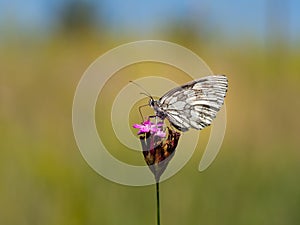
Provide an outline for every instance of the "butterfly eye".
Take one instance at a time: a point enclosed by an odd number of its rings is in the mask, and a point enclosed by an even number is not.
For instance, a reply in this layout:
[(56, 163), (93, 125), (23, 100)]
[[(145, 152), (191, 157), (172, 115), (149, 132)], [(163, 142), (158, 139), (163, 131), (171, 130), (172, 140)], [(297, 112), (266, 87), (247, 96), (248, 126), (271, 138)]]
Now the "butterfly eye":
[(149, 105), (153, 107), (154, 105), (154, 101), (151, 97), (149, 100)]

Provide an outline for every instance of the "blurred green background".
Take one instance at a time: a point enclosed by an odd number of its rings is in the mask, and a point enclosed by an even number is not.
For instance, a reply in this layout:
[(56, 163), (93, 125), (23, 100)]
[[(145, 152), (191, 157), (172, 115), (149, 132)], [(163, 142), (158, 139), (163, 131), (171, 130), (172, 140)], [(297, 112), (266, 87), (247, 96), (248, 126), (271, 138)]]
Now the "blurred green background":
[[(161, 184), (161, 196), (162, 224), (210, 224), (235, 225), (248, 224), (262, 225), (300, 224), (300, 196), (299, 180), (300, 162), (299, 141), (300, 79), (300, 31), (299, 26), (300, 4), (296, 1), (267, 0), (263, 1), (171, 1), (142, 3), (137, 1), (25, 1), (0, 1), (0, 127), (0, 224), (4, 225), (113, 224), (132, 225), (139, 224), (155, 224), (155, 186), (139, 187), (127, 187), (110, 182), (94, 172), (83, 159), (76, 145), (72, 130), (71, 115), (73, 96), (77, 85), (86, 68), (99, 56), (114, 47), (127, 42), (144, 39), (160, 39), (177, 43), (190, 49), (202, 57), (216, 74), (226, 74), (229, 79), (229, 90), (226, 98), (228, 123), (224, 142), (220, 153), (210, 168), (201, 174), (197, 169), (206, 142), (198, 149), (190, 162), (175, 176)], [(123, 150), (119, 157), (130, 161)], [(117, 156), (118, 148), (114, 147), (113, 151)]]

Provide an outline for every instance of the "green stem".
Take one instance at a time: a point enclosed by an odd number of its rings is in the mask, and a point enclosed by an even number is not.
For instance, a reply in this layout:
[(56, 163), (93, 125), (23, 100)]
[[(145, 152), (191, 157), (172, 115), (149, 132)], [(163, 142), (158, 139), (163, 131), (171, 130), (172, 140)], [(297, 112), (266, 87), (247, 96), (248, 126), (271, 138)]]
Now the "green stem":
[(156, 182), (156, 191), (157, 205), (157, 225), (160, 225), (160, 206), (159, 191), (159, 182)]

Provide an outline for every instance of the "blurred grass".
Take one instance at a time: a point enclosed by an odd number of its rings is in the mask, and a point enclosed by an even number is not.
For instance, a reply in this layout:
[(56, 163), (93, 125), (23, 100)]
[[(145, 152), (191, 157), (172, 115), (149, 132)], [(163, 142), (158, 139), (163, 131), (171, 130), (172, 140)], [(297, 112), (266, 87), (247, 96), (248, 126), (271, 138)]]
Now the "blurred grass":
[[(111, 48), (117, 46), (116, 42), (86, 36), (77, 38), (56, 37), (40, 43), (14, 42), (1, 46), (0, 59), (0, 98), (1, 102), (0, 115), (1, 131), (0, 184), (0, 224), (10, 225), (45, 224), (49, 225), (66, 224), (131, 224), (155, 224), (155, 196), (154, 187), (128, 187), (115, 184), (97, 175), (85, 162), (76, 146), (72, 131), (71, 118), (72, 101), (76, 86), (84, 71), (95, 58)], [(196, 152), (191, 161), (177, 175), (161, 184), (162, 224), (274, 224), (297, 224), (300, 219), (299, 162), (300, 156), (298, 139), (300, 126), (298, 116), (300, 105), (298, 99), (299, 93), (300, 49), (282, 52), (270, 51), (254, 43), (238, 46), (234, 49), (219, 46), (201, 45), (189, 42), (189, 47), (195, 47), (197, 53), (205, 60), (215, 73), (226, 73), (229, 78), (229, 91), (226, 99), (228, 122), (224, 144), (217, 159), (209, 169), (203, 173), (196, 171), (204, 147)], [(119, 154), (126, 161), (136, 161), (125, 154)]]

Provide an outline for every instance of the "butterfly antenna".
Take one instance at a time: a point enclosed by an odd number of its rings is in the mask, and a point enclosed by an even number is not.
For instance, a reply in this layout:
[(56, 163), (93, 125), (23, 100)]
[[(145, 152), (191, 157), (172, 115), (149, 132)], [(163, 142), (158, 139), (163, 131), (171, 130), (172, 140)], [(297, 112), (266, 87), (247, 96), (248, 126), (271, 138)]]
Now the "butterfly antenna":
[[(139, 84), (133, 81), (128, 81), (134, 84), (144, 91), (144, 92), (139, 93), (142, 94), (148, 97), (153, 100), (153, 98), (149, 92)], [(146, 106), (149, 106), (149, 104), (144, 105), (140, 106), (139, 107), (139, 112), (143, 122), (144, 119), (141, 109), (142, 108)]]
[(152, 99), (153, 99), (150, 93), (144, 88), (139, 84), (133, 81), (128, 81), (134, 84), (144, 91), (145, 92), (143, 92), (139, 94), (143, 94), (151, 98)]

